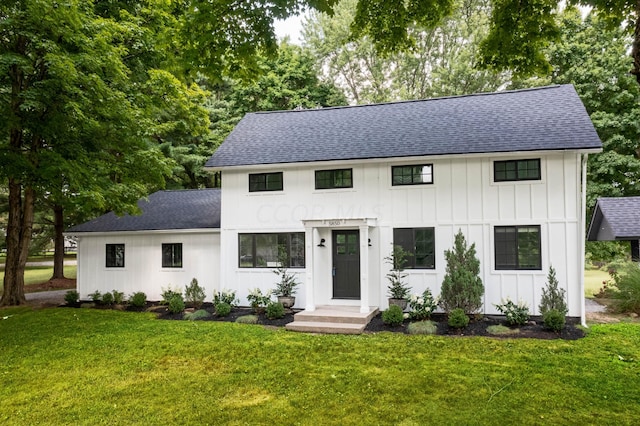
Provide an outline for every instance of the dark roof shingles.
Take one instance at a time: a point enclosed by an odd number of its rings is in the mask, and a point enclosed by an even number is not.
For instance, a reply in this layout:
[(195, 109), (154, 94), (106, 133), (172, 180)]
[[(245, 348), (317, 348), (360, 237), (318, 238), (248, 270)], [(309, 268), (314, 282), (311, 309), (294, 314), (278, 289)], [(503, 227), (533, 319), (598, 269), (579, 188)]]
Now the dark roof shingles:
[(611, 227), (614, 239), (640, 239), (640, 197), (621, 197), (599, 198), (597, 202), (597, 207), (595, 211), (597, 212), (599, 208), (603, 217)]
[(220, 213), (221, 201), (219, 189), (203, 189), (199, 190), (180, 190), (160, 191), (149, 195), (148, 200), (141, 200), (137, 203), (143, 214), (134, 216), (130, 215), (118, 216), (111, 212), (101, 216), (95, 219), (68, 229), (66, 233), (96, 232), (139, 231), (151, 230), (196, 229), (220, 228)]
[(229, 166), (414, 156), (543, 150), (586, 149), (601, 148), (601, 142), (579, 97), (571, 84), (540, 88), (414, 101), (309, 110), (282, 111), (247, 114), (205, 165), (212, 168)]

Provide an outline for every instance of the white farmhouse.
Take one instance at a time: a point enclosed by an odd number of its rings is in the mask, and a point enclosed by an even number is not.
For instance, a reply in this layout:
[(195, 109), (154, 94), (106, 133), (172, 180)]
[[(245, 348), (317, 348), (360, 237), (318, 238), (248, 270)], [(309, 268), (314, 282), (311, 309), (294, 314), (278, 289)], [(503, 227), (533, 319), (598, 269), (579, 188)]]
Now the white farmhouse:
[[(602, 145), (584, 107), (572, 85), (564, 85), (524, 90), (360, 106), (247, 114), (209, 160), (206, 167), (222, 173), (221, 202), (207, 212), (196, 210), (193, 215), (206, 214), (213, 226), (147, 229), (92, 229), (90, 223), (69, 230), (68, 234), (79, 236), (78, 287), (83, 297), (95, 290), (108, 291), (126, 282), (126, 291), (142, 290), (152, 298), (170, 283), (185, 285), (193, 276), (203, 283), (210, 298), (214, 289), (235, 289), (243, 304), (251, 288), (272, 289), (278, 246), (287, 247), (291, 271), (295, 271), (301, 283), (295, 306), (312, 312), (321, 306), (350, 306), (363, 313), (387, 307), (386, 276), (390, 266), (383, 261), (396, 243), (412, 253), (407, 271), (413, 294), (429, 288), (437, 295), (446, 271), (444, 251), (452, 247), (455, 233), (461, 229), (469, 243), (476, 244), (485, 291), (483, 313), (496, 314), (495, 304), (506, 298), (525, 301), (535, 316), (549, 267), (554, 266), (561, 286), (567, 290), (569, 315), (584, 318), (583, 270), (584, 266), (586, 155), (601, 151)], [(182, 262), (178, 273), (164, 264), (166, 244), (182, 243)], [(124, 245), (124, 267), (108, 265), (113, 244)], [(209, 197), (213, 190), (187, 191), (190, 197)], [(176, 210), (171, 196), (163, 199)]]

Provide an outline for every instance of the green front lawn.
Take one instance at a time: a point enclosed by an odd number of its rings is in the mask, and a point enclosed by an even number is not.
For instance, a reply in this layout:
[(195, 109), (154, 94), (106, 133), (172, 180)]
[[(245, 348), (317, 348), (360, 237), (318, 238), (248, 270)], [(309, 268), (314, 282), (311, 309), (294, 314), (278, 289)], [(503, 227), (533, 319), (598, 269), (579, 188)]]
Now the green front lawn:
[(598, 269), (586, 269), (584, 272), (585, 294), (586, 297), (593, 297), (593, 295), (599, 292), (603, 285), (603, 281), (608, 281), (610, 277), (607, 271), (605, 271)]
[[(25, 271), (25, 286), (42, 283), (48, 281), (51, 277), (53, 273), (53, 266), (28, 266)], [(77, 266), (73, 265), (64, 265), (65, 278), (75, 279), (77, 272)], [(2, 283), (4, 279), (4, 267), (0, 271), (0, 289), (2, 289)]]
[(0, 345), (1, 351), (0, 424), (284, 424), (533, 424), (639, 424), (640, 415), (640, 324), (594, 325), (587, 337), (577, 341), (473, 338), (390, 334), (352, 336), (308, 335), (241, 324), (156, 320), (152, 315), (112, 311), (62, 308), (35, 311), (15, 308), (0, 310)]

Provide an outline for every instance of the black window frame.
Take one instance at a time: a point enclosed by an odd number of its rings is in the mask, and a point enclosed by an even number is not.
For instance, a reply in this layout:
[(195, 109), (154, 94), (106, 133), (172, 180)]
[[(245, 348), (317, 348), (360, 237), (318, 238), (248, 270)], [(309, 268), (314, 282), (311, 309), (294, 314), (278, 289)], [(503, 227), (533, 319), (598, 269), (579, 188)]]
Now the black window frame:
[(109, 243), (105, 245), (105, 268), (125, 268), (125, 243)]
[(183, 243), (161, 243), (162, 268), (183, 268)]
[[(353, 168), (347, 168), (345, 169), (317, 170), (315, 172), (315, 190), (334, 189), (353, 188)], [(338, 182), (347, 180), (348, 178), (349, 184), (341, 184)], [(344, 175), (347, 171), (349, 175), (347, 179)], [(324, 174), (326, 177), (319, 177)]]
[[(426, 164), (420, 164), (404, 165), (392, 166), (392, 186), (423, 185), (428, 185), (433, 184), (434, 180), (433, 175), (433, 163), (428, 163)], [(422, 171), (415, 173), (417, 168), (423, 169), (425, 167), (429, 167), (430, 171), (429, 175), (431, 180), (427, 182), (423, 181), (416, 181), (416, 178), (424, 176)], [(409, 177), (411, 182), (401, 182), (396, 181), (396, 176)], [(411, 169), (408, 173), (396, 174), (397, 171), (407, 171), (407, 169)]]
[[(283, 172), (270, 172), (268, 173), (261, 173), (249, 174), (248, 183), (249, 181), (249, 192), (264, 192), (283, 191)], [(270, 187), (270, 184), (276, 184), (276, 187)]]
[[(436, 268), (435, 249), (435, 227), (414, 227), (412, 228), (393, 228), (393, 244), (400, 246), (411, 255), (407, 258), (405, 269), (427, 269), (431, 270)], [(431, 249), (426, 249), (423, 256), (418, 247), (420, 243), (425, 243), (424, 239), (426, 235), (418, 235), (428, 233), (431, 235), (426, 238), (430, 239)]]
[[(494, 261), (496, 270), (542, 270), (541, 225), (515, 225), (511, 226), (494, 226)], [(521, 251), (526, 249), (526, 245), (530, 245), (531, 241), (523, 240), (524, 231), (528, 229), (531, 230), (536, 229), (537, 242), (532, 253), (521, 253)], [(529, 260), (533, 259), (536, 261), (522, 264), (523, 257)], [(513, 235), (509, 237), (508, 233)]]
[[(273, 262), (277, 260), (278, 251), (280, 246), (284, 246), (287, 251), (289, 259), (289, 264), (287, 267), (293, 269), (304, 269), (306, 260), (305, 255), (305, 232), (292, 232), (290, 233), (238, 233), (238, 267), (243, 269), (266, 268), (277, 268), (273, 265), (269, 266), (267, 262)], [(266, 262), (259, 254), (258, 246), (261, 239), (275, 238), (276, 242), (270, 251), (271, 259)]]
[[(528, 159), (508, 160), (494, 161), (494, 182), (509, 182), (518, 181), (541, 180), (541, 161), (539, 157), (534, 159)], [(537, 170), (537, 176), (531, 177), (529, 174), (531, 170)], [(515, 173), (515, 175), (511, 177), (506, 176), (510, 172)], [(535, 164), (535, 167), (530, 167), (531, 163)]]

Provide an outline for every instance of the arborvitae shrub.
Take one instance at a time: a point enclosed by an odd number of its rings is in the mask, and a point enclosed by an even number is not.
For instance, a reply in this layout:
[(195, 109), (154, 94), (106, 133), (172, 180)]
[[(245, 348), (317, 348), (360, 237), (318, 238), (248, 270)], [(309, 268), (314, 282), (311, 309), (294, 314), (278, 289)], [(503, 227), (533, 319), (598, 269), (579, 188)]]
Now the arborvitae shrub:
[(382, 315), (382, 319), (385, 324), (392, 326), (396, 326), (401, 325), (404, 319), (404, 315), (402, 310), (399, 306), (395, 305), (391, 305), (387, 310), (383, 311)]
[(279, 302), (270, 302), (266, 307), (265, 314), (268, 319), (278, 319), (284, 317), (285, 312), (283, 304)]
[(466, 313), (471, 314), (476, 312), (482, 307), (482, 297), (484, 293), (484, 287), (480, 275), (480, 262), (476, 255), (475, 243), (468, 247), (464, 236), (460, 229), (455, 237), (453, 250), (445, 250), (445, 258), (447, 263), (446, 270), (446, 274), (443, 281), (440, 296), (440, 305), (445, 312), (450, 312), (455, 309), (461, 309)]
[(174, 313), (179, 313), (183, 311), (184, 311), (185, 307), (184, 298), (183, 300), (182, 294), (178, 293), (174, 293), (174, 294), (168, 302), (168, 308), (169, 312)]
[(220, 302), (215, 305), (215, 309), (216, 315), (220, 317), (224, 317), (228, 316), (231, 312), (232, 309), (230, 304), (229, 304), (225, 302)]
[(559, 287), (558, 281), (556, 277), (556, 272), (554, 268), (550, 266), (548, 275), (546, 288), (542, 288), (542, 295), (539, 307), (540, 313), (544, 316), (545, 313), (550, 310), (556, 310), (562, 314), (563, 316), (567, 314), (568, 310), (565, 297), (565, 290)]
[(450, 327), (460, 329), (466, 327), (469, 323), (470, 319), (462, 308), (456, 308), (451, 311), (448, 315), (448, 324)]

